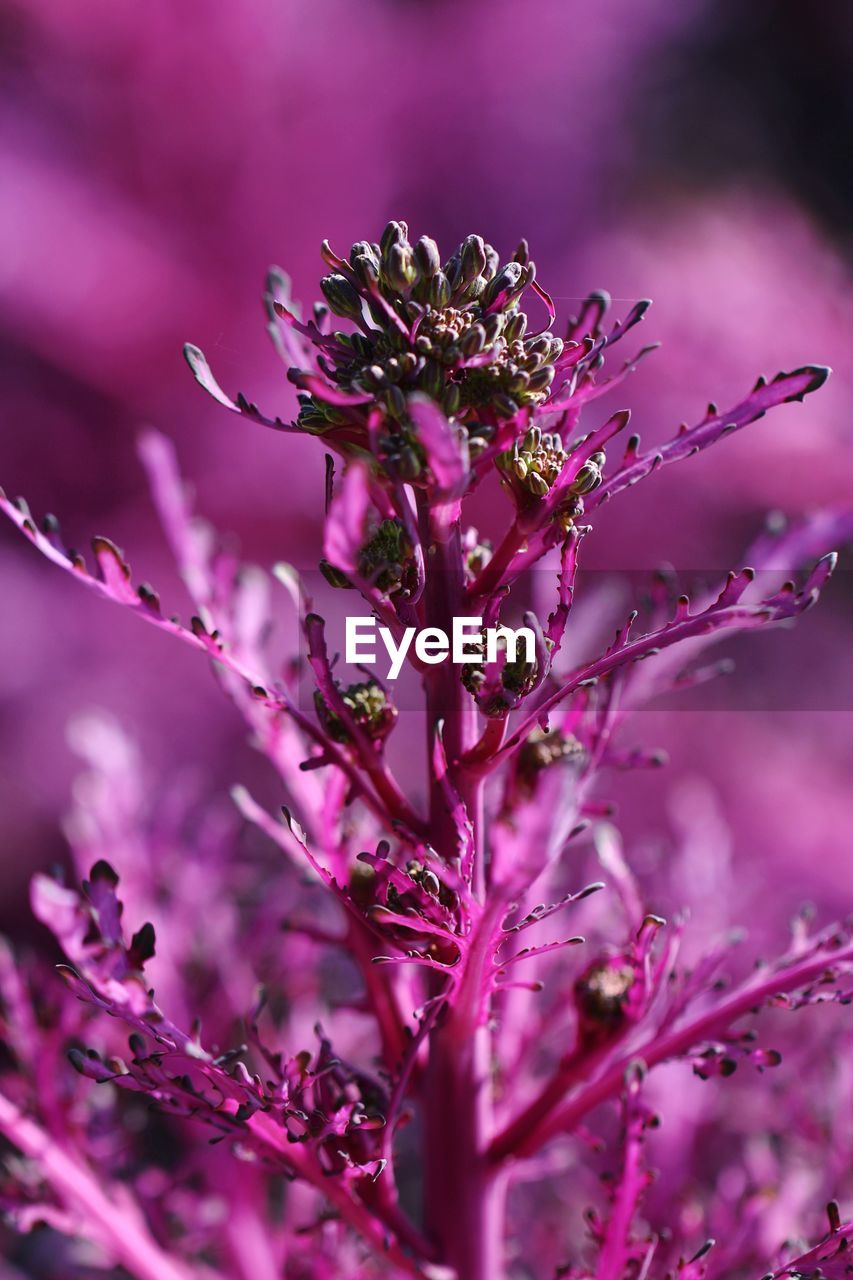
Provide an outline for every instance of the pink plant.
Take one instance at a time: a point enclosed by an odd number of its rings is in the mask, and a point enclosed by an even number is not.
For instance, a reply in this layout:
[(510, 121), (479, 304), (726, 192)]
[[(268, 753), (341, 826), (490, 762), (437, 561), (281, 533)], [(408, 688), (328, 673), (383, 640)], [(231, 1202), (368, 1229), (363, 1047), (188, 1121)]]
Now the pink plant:
[[(54, 518), (37, 525), (22, 501), (0, 506), (49, 560), (211, 659), (218, 682), (244, 717), (286, 800), (279, 817), (242, 787), (232, 793), (245, 830), (184, 780), (148, 779), (136, 747), (105, 717), (79, 720), (73, 739), (89, 764), (67, 828), (83, 888), (40, 874), (33, 883), (33, 911), (53, 932), (68, 962), (59, 968), (76, 1001), (62, 1000), (40, 972), (20, 973), (5, 952), (0, 977), (7, 1036), (0, 1127), (13, 1150), (2, 1194), (12, 1224), (23, 1232), (39, 1221), (55, 1232), (58, 1275), (94, 1275), (116, 1266), (143, 1280), (389, 1275), (465, 1280), (748, 1276), (761, 1267), (777, 1276), (849, 1274), (853, 1256), (833, 1200), (827, 1239), (811, 1251), (794, 1243), (814, 1222), (800, 1192), (803, 1163), (824, 1170), (811, 1189), (825, 1200), (846, 1188), (853, 1138), (835, 1117), (849, 1110), (849, 1082), (832, 1074), (841, 1028), (831, 1020), (802, 1065), (818, 1088), (739, 1080), (781, 1064), (766, 1027), (797, 1057), (803, 1045), (777, 1013), (850, 1002), (853, 944), (849, 924), (812, 931), (804, 914), (778, 958), (749, 969), (733, 953), (733, 938), (661, 918), (607, 818), (614, 771), (659, 765), (655, 752), (624, 745), (629, 714), (662, 691), (696, 684), (720, 672), (705, 652), (732, 633), (794, 620), (815, 602), (835, 563), (827, 547), (851, 533), (846, 513), (818, 515), (760, 540), (750, 567), (692, 601), (661, 576), (596, 657), (576, 656), (572, 641), (579, 551), (605, 504), (661, 467), (684, 460), (824, 383), (828, 370), (811, 365), (781, 374), (646, 453), (632, 436), (614, 464), (607, 456), (630, 419), (626, 410), (579, 425), (587, 406), (622, 383), (649, 347), (604, 372), (611, 349), (644, 318), (645, 302), (609, 326), (607, 296), (591, 295), (560, 339), (525, 242), (507, 264), (479, 236), (469, 236), (444, 264), (435, 243), (392, 221), (377, 244), (358, 242), (345, 260), (324, 243), (323, 303), (302, 320), (281, 272), (271, 272), (265, 297), (271, 337), (301, 395), (298, 420), (288, 423), (222, 391), (197, 347), (185, 349), (195, 379), (228, 410), (282, 433), (318, 435), (329, 452), (322, 586), (357, 594), (396, 640), (408, 628), (451, 631), (454, 618), (477, 617), (484, 627), (516, 624), (534, 565), (553, 571), (546, 610), (523, 612), (534, 650), (459, 665), (408, 654), (425, 698), (426, 776), (422, 788), (400, 782), (414, 749), (406, 717), (374, 672), (343, 680), (302, 578), (284, 563), (270, 575), (244, 564), (194, 515), (168, 442), (149, 433), (140, 448), (157, 506), (196, 612), (189, 627), (162, 611), (154, 588), (134, 585), (122, 553), (107, 538), (94, 539), (95, 572), (63, 544)], [(511, 510), (494, 548), (462, 516), (476, 489), (490, 500), (500, 484)], [(787, 1221), (769, 1241), (761, 1189), (771, 1180)], [(300, 631), (306, 662), (273, 647), (275, 624)], [(765, 1097), (786, 1116), (770, 1155), (763, 1145)], [(719, 1104), (693, 1103), (685, 1070), (719, 1091)], [(677, 1115), (675, 1134), (658, 1145), (658, 1112)], [(606, 880), (583, 882), (592, 849)], [(656, 1197), (647, 1148), (668, 1180)], [(816, 559), (799, 587), (785, 573)], [(313, 678), (313, 700), (302, 698), (302, 666)], [(135, 921), (125, 930), (119, 876)], [(278, 582), (290, 607), (284, 617), (273, 594)], [(543, 313), (534, 331), (521, 303)], [(605, 1192), (590, 1182), (605, 1161)]]

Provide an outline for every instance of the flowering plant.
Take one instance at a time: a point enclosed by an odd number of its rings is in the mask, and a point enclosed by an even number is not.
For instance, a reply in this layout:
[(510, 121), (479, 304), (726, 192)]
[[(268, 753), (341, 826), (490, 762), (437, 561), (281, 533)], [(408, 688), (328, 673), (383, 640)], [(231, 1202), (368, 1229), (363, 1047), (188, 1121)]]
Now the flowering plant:
[[(279, 432), (316, 434), (328, 451), (322, 576), (332, 588), (358, 593), (397, 645), (407, 629), (451, 631), (462, 616), (495, 630), (515, 620), (534, 565), (554, 566), (548, 603), (522, 612), (533, 652), (492, 646), (474, 663), (428, 662), (420, 645), (405, 652), (423, 687), (427, 743), (425, 787), (404, 787), (397, 775), (412, 741), (389, 691), (372, 672), (345, 683), (300, 575), (282, 563), (272, 575), (242, 564), (193, 512), (167, 441), (149, 433), (141, 449), (158, 508), (196, 611), (189, 627), (162, 611), (154, 588), (134, 585), (124, 555), (106, 537), (93, 540), (95, 571), (64, 545), (52, 516), (37, 524), (22, 501), (1, 506), (45, 557), (205, 656), (271, 763), (286, 800), (279, 819), (241, 787), (232, 796), (255, 840), (239, 848), (231, 818), (164, 782), (155, 802), (135, 745), (103, 716), (79, 720), (73, 738), (88, 765), (68, 831), (82, 887), (37, 875), (32, 904), (65, 953), (60, 972), (76, 1001), (61, 998), (37, 967), (22, 972), (4, 951), (0, 975), (5, 1035), (0, 1126), (10, 1148), (2, 1201), (17, 1230), (44, 1223), (59, 1242), (62, 1276), (124, 1272), (143, 1280), (389, 1275), (465, 1280), (556, 1276), (610, 1280), (658, 1276), (849, 1275), (853, 1256), (834, 1200), (824, 1241), (811, 1249), (795, 1237), (813, 1226), (796, 1177), (804, 1162), (825, 1170), (815, 1194), (841, 1189), (850, 1151), (840, 1134), (829, 1157), (823, 1106), (844, 1108), (844, 1081), (832, 1076), (833, 1044), (816, 1041), (809, 1068), (824, 1082), (812, 1101), (771, 1088), (787, 1124), (763, 1155), (746, 1115), (770, 1124), (742, 1074), (780, 1065), (764, 1027), (802, 1047), (771, 1012), (849, 1002), (853, 988), (853, 937), (845, 924), (813, 932), (802, 915), (783, 954), (744, 973), (732, 956), (732, 936), (713, 939), (660, 917), (607, 817), (612, 772), (660, 764), (656, 753), (621, 745), (628, 715), (661, 691), (697, 684), (719, 672), (704, 652), (730, 633), (793, 620), (815, 602), (834, 565), (826, 545), (850, 533), (847, 515), (818, 515), (759, 540), (749, 567), (692, 602), (664, 575), (591, 659), (573, 633), (595, 634), (605, 602), (574, 600), (579, 552), (605, 505), (624, 490), (821, 386), (828, 371), (811, 365), (758, 382), (747, 396), (644, 453), (636, 436), (610, 461), (630, 414), (579, 424), (651, 347), (610, 368), (611, 350), (644, 318), (645, 302), (611, 325), (607, 295), (590, 295), (562, 337), (524, 242), (507, 264), (478, 236), (469, 236), (444, 264), (432, 239), (410, 243), (405, 222), (390, 222), (379, 243), (358, 242), (345, 260), (323, 244), (325, 302), (301, 319), (282, 272), (271, 271), (265, 296), (270, 335), (300, 396), (292, 423), (223, 393), (198, 347), (185, 349), (195, 379), (225, 408)], [(736, 1097), (727, 1145), (711, 1139), (730, 1113), (683, 1109), (671, 1148), (653, 1133), (688, 1071)], [(298, 621), (315, 690), (309, 707), (299, 698), (299, 661), (273, 646), (276, 580)], [(470, 496), (500, 484), (511, 512), (496, 546), (465, 523)], [(778, 1235), (764, 1212), (768, 1182), (790, 1219)], [(649, 1160), (654, 1150), (667, 1175), (663, 1200), (655, 1197)], [(605, 882), (580, 878), (592, 842)], [(817, 560), (798, 586), (778, 568)], [(532, 329), (527, 306), (541, 308), (544, 327)]]

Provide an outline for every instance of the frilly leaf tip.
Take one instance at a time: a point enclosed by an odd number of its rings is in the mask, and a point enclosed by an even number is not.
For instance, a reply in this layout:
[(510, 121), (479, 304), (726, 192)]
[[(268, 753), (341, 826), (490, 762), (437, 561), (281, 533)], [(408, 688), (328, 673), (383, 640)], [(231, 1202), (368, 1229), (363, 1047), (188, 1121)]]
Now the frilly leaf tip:
[(197, 376), (197, 370), (201, 367), (208, 368), (207, 362), (203, 352), (199, 347), (187, 341), (183, 346), (182, 351), (184, 358), (194, 375)]
[(818, 389), (825, 384), (828, 379), (833, 372), (831, 366), (821, 365), (807, 365), (793, 371), (793, 375), (806, 374), (811, 374), (811, 380), (802, 394), (808, 394)]
[(119, 882), (119, 875), (107, 860), (102, 858), (95, 862), (92, 867), (89, 874), (89, 880), (92, 882), (104, 881), (113, 887), (117, 886)]
[(282, 268), (275, 264), (271, 264), (267, 271), (266, 280), (267, 291), (271, 293), (277, 288), (289, 297), (292, 286), (292, 281), (290, 275)]

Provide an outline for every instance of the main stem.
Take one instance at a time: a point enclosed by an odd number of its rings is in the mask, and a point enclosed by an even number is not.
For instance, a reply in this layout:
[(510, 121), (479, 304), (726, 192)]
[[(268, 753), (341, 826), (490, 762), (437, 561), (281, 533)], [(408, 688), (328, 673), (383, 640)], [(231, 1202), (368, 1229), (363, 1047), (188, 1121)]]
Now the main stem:
[[(425, 1227), (437, 1245), (442, 1261), (455, 1269), (458, 1280), (500, 1280), (504, 1273), (503, 1244), (503, 1180), (486, 1155), (494, 1133), (491, 1075), (492, 1046), (483, 997), (483, 972), (489, 961), (485, 920), (475, 919), (473, 944), (467, 949), (453, 999), (431, 1035), (425, 1093)], [(485, 884), (482, 779), (457, 768), (454, 763), (476, 742), (478, 731), (475, 703), (461, 684), (459, 669), (446, 661), (425, 673), (429, 761), (439, 724), (443, 724), (444, 744), (452, 780), (466, 806), (475, 834), (474, 888), (481, 915), (485, 912)], [(427, 579), (424, 603), (427, 624), (451, 633), (453, 617), (464, 614), (464, 578), (458, 509), (430, 512), (422, 510), (422, 535), (427, 557)], [(455, 853), (456, 833), (448, 801), (431, 775), (430, 836), (436, 848), (447, 858)]]
[(443, 1025), (433, 1032), (427, 1076), (425, 1128), (426, 1134), (425, 1228), (437, 1243), (442, 1260), (455, 1269), (459, 1280), (500, 1280), (504, 1275), (503, 1240), (503, 1178), (485, 1157), (493, 1125), (490, 1092), (490, 1035), (485, 1025), (474, 1026), (454, 1009)]

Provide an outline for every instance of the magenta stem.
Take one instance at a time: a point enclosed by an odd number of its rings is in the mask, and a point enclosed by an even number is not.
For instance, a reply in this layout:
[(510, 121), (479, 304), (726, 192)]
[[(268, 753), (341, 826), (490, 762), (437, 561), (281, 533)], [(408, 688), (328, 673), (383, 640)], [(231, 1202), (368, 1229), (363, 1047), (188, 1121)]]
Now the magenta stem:
[[(454, 1269), (460, 1280), (500, 1280), (503, 1275), (504, 1178), (486, 1157), (494, 1129), (491, 1072), (491, 1033), (487, 1023), (486, 973), (491, 961), (492, 907), (479, 906), (453, 997), (431, 1031), (424, 1091), (425, 1167), (425, 1228), (436, 1244), (441, 1261)], [(483, 777), (460, 768), (458, 761), (477, 739), (478, 726), (475, 702), (461, 683), (459, 668), (447, 662), (425, 673), (429, 759), (441, 724), (450, 782), (465, 806), (476, 837), (472, 891), (482, 905), (485, 893), (483, 841)], [(423, 601), (426, 624), (451, 630), (453, 616), (466, 612), (462, 552), (458, 510), (431, 512), (421, 509), (422, 536), (426, 552), (427, 578)], [(431, 839), (444, 856), (455, 856), (457, 831), (446, 793), (431, 776)]]

